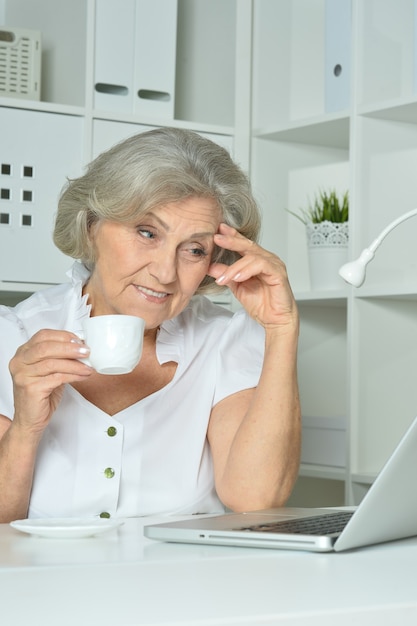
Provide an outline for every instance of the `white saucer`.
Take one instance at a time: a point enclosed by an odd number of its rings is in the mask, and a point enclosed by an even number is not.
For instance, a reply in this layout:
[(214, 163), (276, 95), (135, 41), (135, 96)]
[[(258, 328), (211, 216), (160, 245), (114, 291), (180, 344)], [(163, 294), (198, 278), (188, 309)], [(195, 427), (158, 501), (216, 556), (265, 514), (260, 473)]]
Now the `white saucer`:
[(22, 532), (42, 537), (55, 538), (81, 538), (88, 537), (106, 532), (123, 524), (123, 520), (100, 518), (95, 519), (81, 518), (48, 518), (44, 519), (29, 519), (17, 520), (10, 523), (10, 526)]

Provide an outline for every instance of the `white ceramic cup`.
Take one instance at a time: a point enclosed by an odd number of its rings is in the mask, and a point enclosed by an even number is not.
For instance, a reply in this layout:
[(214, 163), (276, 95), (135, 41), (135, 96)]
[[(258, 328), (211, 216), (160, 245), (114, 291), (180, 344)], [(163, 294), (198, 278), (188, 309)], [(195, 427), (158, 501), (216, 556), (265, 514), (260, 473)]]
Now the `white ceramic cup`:
[(111, 375), (128, 373), (133, 370), (141, 358), (145, 323), (143, 319), (135, 316), (123, 315), (102, 315), (85, 319), (82, 324), (85, 344), (90, 348), (90, 355), (83, 361), (92, 366), (98, 373)]

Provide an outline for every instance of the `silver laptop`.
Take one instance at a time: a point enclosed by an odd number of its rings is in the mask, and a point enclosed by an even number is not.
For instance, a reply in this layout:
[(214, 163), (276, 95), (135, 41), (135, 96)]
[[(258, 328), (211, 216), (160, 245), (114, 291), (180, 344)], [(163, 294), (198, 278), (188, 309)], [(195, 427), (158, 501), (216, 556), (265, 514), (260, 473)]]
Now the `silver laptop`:
[(171, 542), (225, 545), (314, 551), (319, 552), (342, 551), (378, 543), (396, 540), (417, 535), (417, 491), (414, 486), (417, 475), (417, 417), (411, 425), (360, 504), (356, 509), (279, 508), (245, 513), (235, 513), (198, 517), (184, 521), (148, 525), (143, 528), (145, 536), (152, 539)]

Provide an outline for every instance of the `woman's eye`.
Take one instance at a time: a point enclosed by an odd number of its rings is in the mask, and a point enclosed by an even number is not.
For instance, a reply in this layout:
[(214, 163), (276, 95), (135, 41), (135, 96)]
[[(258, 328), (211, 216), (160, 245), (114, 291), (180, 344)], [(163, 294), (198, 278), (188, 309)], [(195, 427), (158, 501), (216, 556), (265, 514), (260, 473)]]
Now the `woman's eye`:
[(147, 239), (152, 239), (155, 237), (155, 233), (147, 228), (143, 228), (139, 227), (137, 230), (139, 234), (143, 237)]
[(201, 248), (191, 248), (190, 251), (192, 255), (192, 256), (201, 257), (205, 257), (207, 254), (205, 250)]

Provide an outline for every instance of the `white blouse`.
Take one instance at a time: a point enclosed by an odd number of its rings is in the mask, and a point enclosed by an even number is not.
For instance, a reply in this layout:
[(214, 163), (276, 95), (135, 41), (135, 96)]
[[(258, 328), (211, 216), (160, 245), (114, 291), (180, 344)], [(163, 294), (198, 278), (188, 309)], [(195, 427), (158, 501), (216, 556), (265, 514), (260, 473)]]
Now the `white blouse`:
[[(166, 513), (194, 513), (221, 512), (223, 507), (215, 492), (212, 460), (206, 436), (211, 409), (217, 402), (234, 393), (257, 385), (263, 361), (264, 331), (242, 309), (235, 314), (211, 303), (206, 297), (196, 296), (179, 316), (163, 324), (158, 335), (156, 349), (159, 362), (176, 361), (178, 365), (172, 381), (162, 389), (114, 415), (110, 416), (86, 400), (68, 384), (62, 399), (43, 435), (38, 452), (28, 517), (58, 517), (110, 515), (122, 517)], [(70, 272), (71, 282), (38, 292), (13, 308), (0, 306), (0, 413), (13, 418), (13, 390), (8, 365), (17, 348), (41, 328), (65, 329), (77, 333), (81, 331), (81, 321), (90, 312), (81, 288), (88, 278), (88, 271), (77, 261)]]

